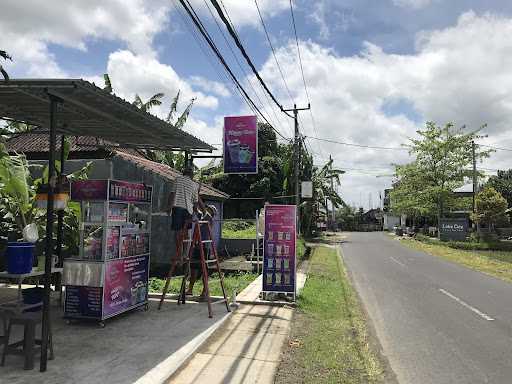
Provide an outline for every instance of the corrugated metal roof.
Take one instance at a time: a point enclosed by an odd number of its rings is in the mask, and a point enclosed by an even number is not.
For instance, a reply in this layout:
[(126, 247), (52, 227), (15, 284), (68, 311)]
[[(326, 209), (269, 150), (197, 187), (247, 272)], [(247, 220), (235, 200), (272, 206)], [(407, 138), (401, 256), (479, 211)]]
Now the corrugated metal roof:
[[(127, 153), (119, 152), (115, 154), (121, 158), (131, 162), (137, 166), (142, 168), (150, 172), (158, 174), (171, 181), (175, 179), (180, 173), (176, 170), (167, 165), (155, 162), (151, 160), (138, 156)], [(204, 196), (222, 199), (228, 199), (229, 195), (208, 185), (202, 184), (201, 187), (200, 194)]]
[(0, 117), (4, 117), (33, 124), (42, 127), (48, 128), (50, 115), (49, 110), (51, 96), (59, 98), (62, 102), (58, 104), (57, 113), (57, 132), (69, 135), (96, 137), (128, 147), (158, 149), (174, 149), (211, 152), (213, 147), (182, 130), (178, 129), (158, 118), (137, 108), (128, 102), (82, 79), (15, 79), (8, 81), (0, 81)]

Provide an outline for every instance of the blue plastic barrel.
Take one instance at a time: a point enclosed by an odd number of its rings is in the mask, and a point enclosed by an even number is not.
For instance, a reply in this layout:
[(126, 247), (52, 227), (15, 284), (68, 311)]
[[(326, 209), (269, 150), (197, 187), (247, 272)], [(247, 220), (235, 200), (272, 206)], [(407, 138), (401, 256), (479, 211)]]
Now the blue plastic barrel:
[(34, 249), (35, 245), (33, 243), (23, 242), (9, 242), (7, 249), (7, 269), (8, 273), (13, 274), (19, 274), (30, 273), (32, 270)]

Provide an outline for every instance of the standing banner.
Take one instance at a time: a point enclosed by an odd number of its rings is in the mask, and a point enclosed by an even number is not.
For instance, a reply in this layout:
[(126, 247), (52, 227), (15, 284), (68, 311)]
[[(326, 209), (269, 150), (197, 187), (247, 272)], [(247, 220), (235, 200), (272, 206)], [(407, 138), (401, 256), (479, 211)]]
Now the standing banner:
[(295, 296), (296, 288), (296, 205), (276, 205), (270, 204), (265, 206), (265, 228), (264, 241), (263, 292), (276, 292), (293, 293)]
[(235, 117), (225, 117), (224, 122), (223, 156), (224, 162), (224, 173), (229, 174), (254, 174), (258, 173), (258, 139), (257, 120), (256, 116), (239, 116)]

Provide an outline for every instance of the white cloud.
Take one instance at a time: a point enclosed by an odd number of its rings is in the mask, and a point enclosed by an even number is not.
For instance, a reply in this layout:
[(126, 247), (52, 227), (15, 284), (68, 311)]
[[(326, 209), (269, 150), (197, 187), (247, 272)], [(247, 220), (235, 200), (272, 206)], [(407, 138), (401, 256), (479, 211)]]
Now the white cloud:
[(133, 100), (136, 92), (144, 101), (156, 93), (163, 92), (165, 96), (162, 106), (156, 108), (151, 111), (161, 117), (165, 117), (168, 111), (172, 98), (180, 91), (180, 99), (182, 103), (186, 103), (193, 98), (195, 98), (194, 108), (204, 108), (213, 109), (218, 106), (218, 100), (213, 96), (207, 95), (203, 93), (194, 91), (188, 83), (180, 78), (171, 66), (161, 63), (154, 58), (136, 54), (126, 50), (110, 53), (107, 68), (113, 87), (116, 94), (128, 100)]
[(108, 1), (94, 0), (82, 1), (4, 0), (0, 14), (0, 46), (11, 54), (15, 62), (9, 66), (15, 75), (21, 74), (33, 76), (61, 77), (66, 75), (49, 52), (48, 45), (55, 44), (87, 51), (87, 42), (92, 39), (102, 39), (122, 41), (134, 52), (151, 56), (155, 56), (152, 46), (152, 41), (155, 35), (167, 26), (168, 11), (170, 6), (169, 2), (162, 0), (147, 2), (140, 0), (116, 0)]
[(393, 0), (393, 2), (396, 6), (409, 8), (416, 9), (420, 9), (425, 7), (429, 5), (434, 1), (432, 0)]
[[(308, 135), (373, 146), (397, 147), (412, 137), (425, 120), (433, 120), (441, 124), (452, 121), (457, 125), (465, 125), (474, 129), (488, 122), (489, 143), (512, 134), (512, 44), (508, 36), (512, 36), (512, 20), (490, 15), (478, 16), (470, 12), (461, 16), (454, 27), (422, 34), (418, 38), (417, 51), (409, 55), (388, 54), (376, 45), (366, 43), (364, 50), (358, 56), (340, 57), (332, 50), (310, 42), (301, 42), (304, 68), (317, 128), (316, 133), (307, 112), (302, 114), (302, 132)], [(366, 170), (365, 176), (359, 171), (344, 176), (343, 195), (347, 200), (358, 201), (360, 192), (365, 202), (369, 193), (373, 191), (374, 203), (379, 190), (389, 185), (390, 178), (375, 178), (380, 174), (389, 174), (390, 164), (408, 161), (407, 151), (364, 149), (311, 141), (312, 150), (326, 157), (331, 153), (339, 166)], [(278, 58), (298, 105), (307, 104), (293, 41), (278, 51)], [(274, 62), (270, 57), (260, 72), (283, 101), (286, 94)], [(385, 105), (404, 100), (423, 121), (417, 122), (405, 107), (392, 114), (386, 111)], [(483, 166), (490, 168), (506, 165), (506, 154), (501, 151)]]
[(192, 76), (189, 80), (190, 84), (198, 87), (204, 91), (209, 93), (213, 93), (219, 96), (224, 97), (230, 97), (231, 93), (225, 84), (215, 81), (209, 80), (203, 77), (199, 76)]

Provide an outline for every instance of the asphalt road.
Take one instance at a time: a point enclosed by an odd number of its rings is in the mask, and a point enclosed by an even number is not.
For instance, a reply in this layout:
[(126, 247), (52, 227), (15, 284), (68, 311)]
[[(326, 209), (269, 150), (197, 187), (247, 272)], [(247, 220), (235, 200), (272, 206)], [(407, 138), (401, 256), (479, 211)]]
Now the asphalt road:
[(406, 247), (383, 233), (349, 233), (346, 242), (341, 245), (344, 260), (370, 318), (383, 350), (399, 382), (403, 384), (486, 383), (512, 383), (512, 284), (500, 280)]

